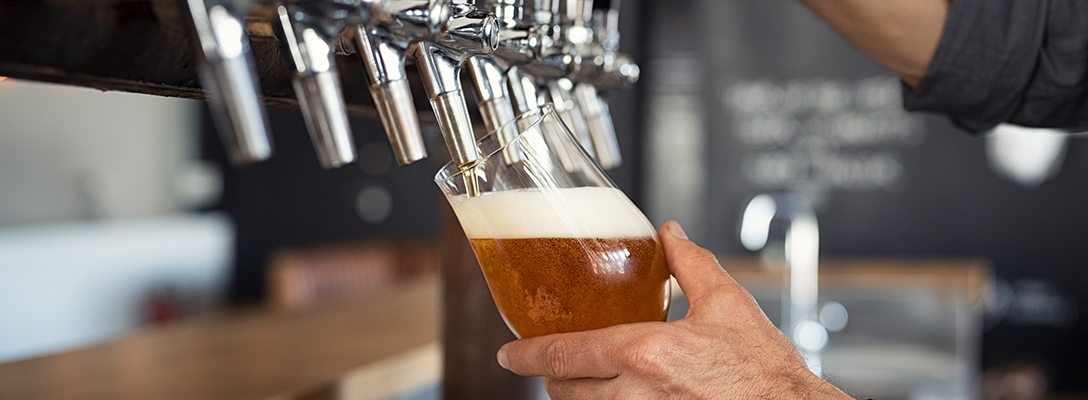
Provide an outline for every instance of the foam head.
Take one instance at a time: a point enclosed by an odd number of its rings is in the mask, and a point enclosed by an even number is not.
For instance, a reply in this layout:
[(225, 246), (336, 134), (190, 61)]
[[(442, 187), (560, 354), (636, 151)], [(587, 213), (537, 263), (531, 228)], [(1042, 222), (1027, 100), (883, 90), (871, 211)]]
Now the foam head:
[(468, 238), (474, 239), (557, 238), (597, 238), (652, 237), (655, 231), (641, 211), (618, 189), (605, 187), (583, 187), (546, 190), (528, 189), (487, 193), (474, 197), (462, 195), (450, 197), (449, 200)]

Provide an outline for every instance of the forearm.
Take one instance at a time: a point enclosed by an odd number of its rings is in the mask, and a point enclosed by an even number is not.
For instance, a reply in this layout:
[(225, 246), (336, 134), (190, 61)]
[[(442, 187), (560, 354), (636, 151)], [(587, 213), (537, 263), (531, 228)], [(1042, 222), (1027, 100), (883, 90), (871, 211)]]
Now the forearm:
[(916, 86), (923, 78), (936, 51), (952, 0), (799, 0), (828, 23), (841, 35), (871, 57), (891, 70), (910, 86)]

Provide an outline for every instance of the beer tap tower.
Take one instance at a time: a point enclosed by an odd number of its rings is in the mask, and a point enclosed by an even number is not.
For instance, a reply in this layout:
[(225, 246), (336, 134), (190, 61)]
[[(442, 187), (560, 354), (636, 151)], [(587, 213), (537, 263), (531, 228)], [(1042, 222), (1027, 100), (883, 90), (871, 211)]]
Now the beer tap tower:
[(614, 5), (603, 1), (559, 0), (559, 12), (555, 21), (555, 33), (556, 41), (572, 48), (579, 64), (570, 75), (551, 80), (546, 83), (549, 96), (589, 152), (604, 169), (617, 168), (623, 161), (607, 104), (598, 92), (597, 85), (605, 85), (608, 90), (629, 88), (638, 78), (638, 67), (631, 61), (630, 57), (618, 52), (618, 0), (614, 0)]
[[(518, 114), (536, 110), (548, 98), (591, 154), (608, 169), (618, 165), (620, 159), (607, 107), (595, 87), (617, 89), (634, 80), (617, 80), (615, 70), (630, 71), (633, 65), (616, 52), (615, 9), (595, 15), (585, 0), (478, 0), (475, 5), (465, 0), (290, 0), (276, 6), (276, 26), (295, 70), (293, 86), (323, 168), (333, 168), (353, 161), (355, 156), (334, 55), (355, 52), (366, 69), (377, 114), (382, 121), (398, 163), (407, 164), (427, 157), (405, 66), (413, 60), (454, 164), (466, 168), (481, 157), (461, 82), (461, 69), (468, 69), (484, 126), (489, 132), (507, 126), (500, 136), (510, 140), (520, 127), (505, 125)], [(496, 311), (474, 258), (464, 243), (443, 243), (444, 297), (444, 398), (535, 398), (542, 392), (539, 381), (515, 376), (496, 366), (493, 357), (499, 346), (513, 338)], [(216, 115), (221, 126), (235, 127), (227, 145), (237, 164), (265, 159), (270, 151), (253, 151), (254, 143), (269, 145), (251, 60), (245, 50), (245, 12), (248, 3), (206, 6), (207, 2), (228, 0), (188, 0), (207, 62), (202, 77), (214, 101), (227, 105)], [(453, 215), (446, 215), (447, 237), (462, 237)], [(226, 14), (228, 36), (206, 26)], [(217, 96), (226, 80), (230, 88), (246, 87)], [(233, 39), (224, 47), (225, 35)]]
[(452, 159), (457, 166), (466, 167), (480, 158), (479, 150), (476, 145), (470, 117), (460, 79), (460, 73), (467, 60), (472, 56), (493, 53), (499, 42), (499, 28), (494, 15), (480, 11), (470, 4), (453, 2), (453, 16), (447, 30), (432, 41), (418, 42), (409, 50), (416, 60), (423, 83)]

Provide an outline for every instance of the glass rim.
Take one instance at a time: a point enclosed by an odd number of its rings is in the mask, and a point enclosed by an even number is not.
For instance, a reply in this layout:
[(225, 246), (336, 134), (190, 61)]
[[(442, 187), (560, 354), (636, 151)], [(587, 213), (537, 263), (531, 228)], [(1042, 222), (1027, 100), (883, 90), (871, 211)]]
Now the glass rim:
[[(535, 114), (539, 113), (538, 117), (534, 119), (532, 124), (526, 127), (523, 132), (519, 127), (517, 135), (488, 153), (480, 157), (467, 167), (463, 168), (458, 167), (456, 172), (446, 176), (442, 176), (445, 172), (453, 166), (453, 161), (448, 162), (440, 168), (435, 177), (435, 182), (441, 182), (448, 181), (463, 175), (466, 170), (477, 167), (482, 164), (491, 159), (514, 143), (518, 141), (525, 135), (534, 130), (533, 128), (539, 126), (549, 114), (554, 114), (558, 119), (553, 102), (548, 102), (543, 105), (538, 107), (534, 110), (524, 112), (503, 124), (495, 130), (490, 132), (474, 142), (477, 146), (481, 143), (489, 140), (496, 136), (505, 128), (511, 124), (515, 124), (523, 118)], [(563, 125), (565, 130), (569, 132), (570, 128)], [(560, 118), (560, 123), (563, 123)]]

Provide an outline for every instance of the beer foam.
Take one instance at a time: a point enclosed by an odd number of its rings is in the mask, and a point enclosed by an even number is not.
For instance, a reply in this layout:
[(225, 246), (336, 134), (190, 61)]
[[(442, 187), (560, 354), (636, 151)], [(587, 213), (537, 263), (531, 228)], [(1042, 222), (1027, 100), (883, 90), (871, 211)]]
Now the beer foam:
[(482, 238), (505, 239), (555, 237), (562, 238), (609, 238), (654, 236), (655, 229), (633, 203), (618, 188), (582, 187), (553, 190), (528, 189), (487, 193), (476, 197), (456, 196), (449, 199), (468, 238)]

